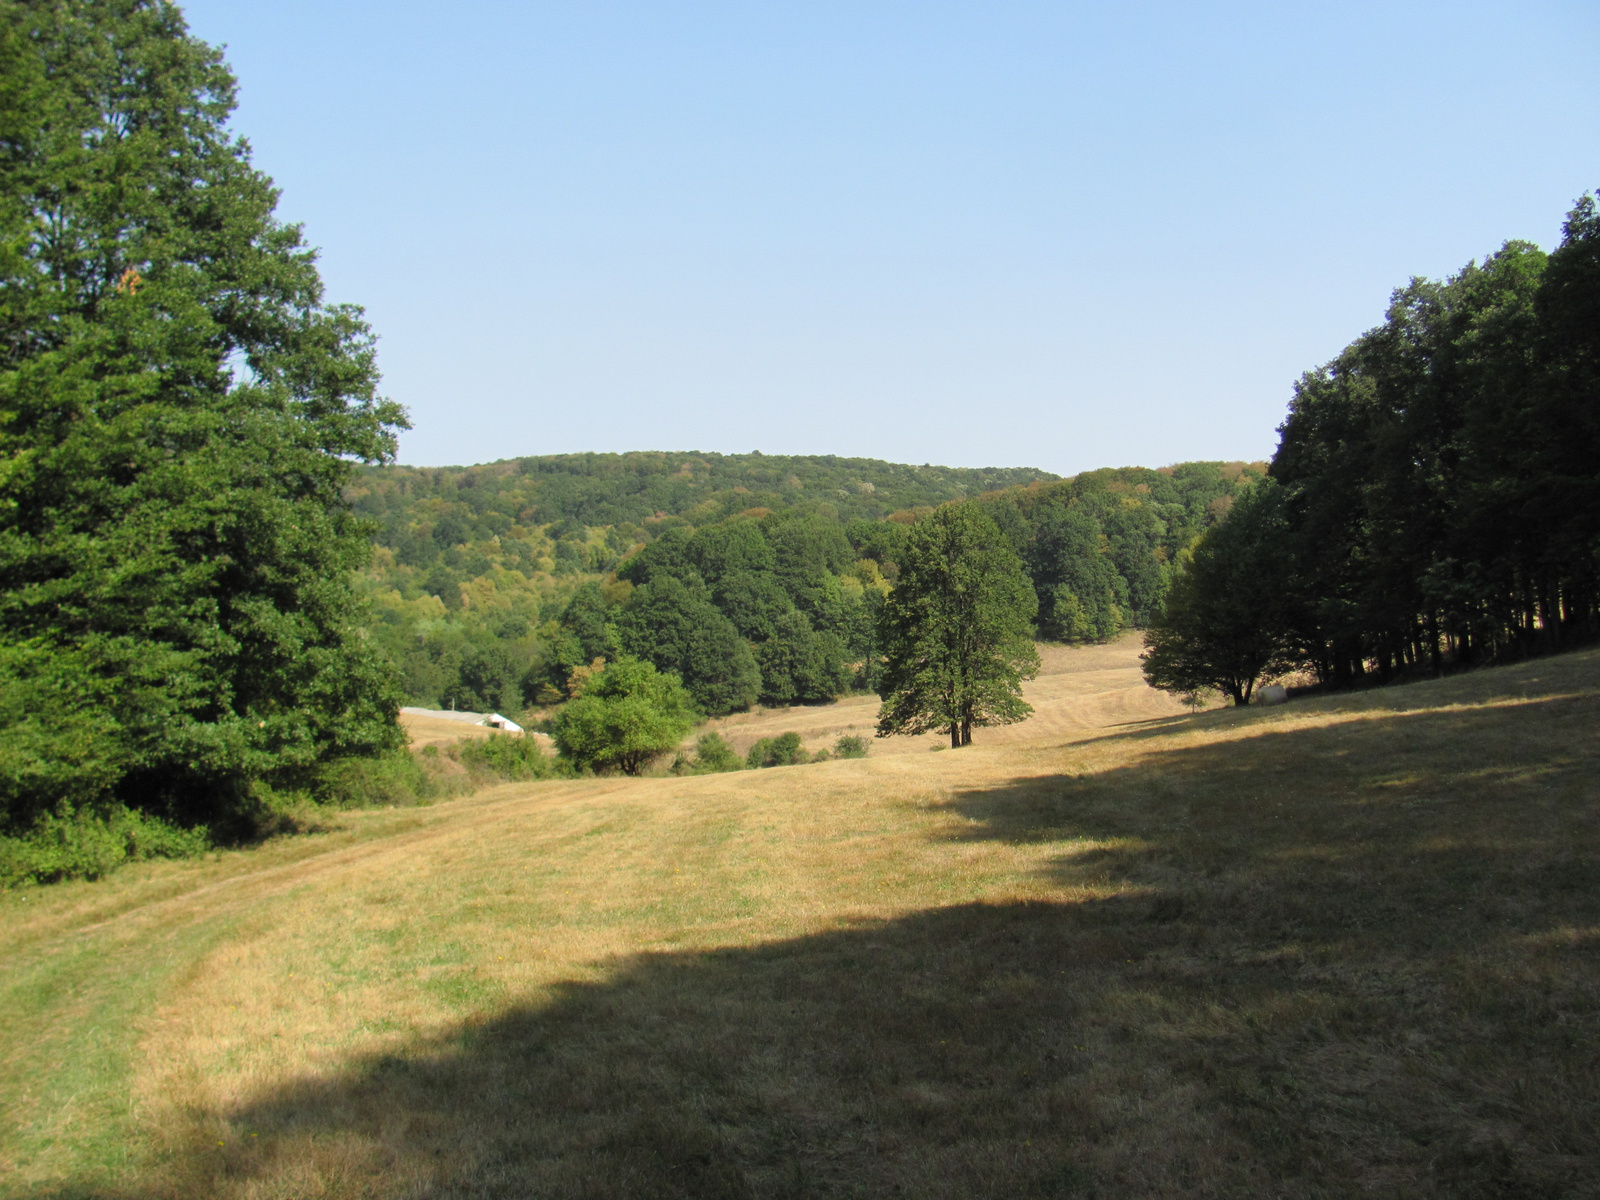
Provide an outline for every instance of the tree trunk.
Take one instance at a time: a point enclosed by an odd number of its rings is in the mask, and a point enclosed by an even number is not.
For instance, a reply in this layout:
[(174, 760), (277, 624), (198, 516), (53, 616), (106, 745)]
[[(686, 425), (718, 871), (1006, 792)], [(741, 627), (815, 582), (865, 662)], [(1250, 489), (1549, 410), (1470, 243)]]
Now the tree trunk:
[(959, 722), (952, 721), (950, 728), (951, 748), (958, 748), (962, 745), (961, 736), (961, 727)]

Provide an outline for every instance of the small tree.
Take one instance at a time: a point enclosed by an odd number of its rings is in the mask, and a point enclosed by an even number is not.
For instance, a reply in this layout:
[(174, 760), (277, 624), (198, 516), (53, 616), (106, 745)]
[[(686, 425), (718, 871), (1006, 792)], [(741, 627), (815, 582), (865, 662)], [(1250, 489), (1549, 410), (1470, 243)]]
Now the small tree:
[(713, 731), (701, 734), (696, 743), (692, 767), (696, 773), (717, 773), (740, 770), (746, 764), (719, 733)]
[(1280, 490), (1268, 479), (1237, 499), (1225, 520), (1202, 535), (1182, 573), (1176, 577), (1146, 637), (1143, 670), (1150, 685), (1184, 698), (1212, 689), (1227, 693), (1236, 705), (1248, 704), (1256, 682), (1291, 668), (1285, 611), (1287, 545)]
[(871, 745), (866, 738), (854, 735), (842, 735), (836, 741), (833, 748), (833, 757), (841, 759), (857, 759), (867, 757)]
[(673, 749), (693, 726), (697, 716), (687, 691), (675, 675), (659, 672), (651, 663), (625, 657), (618, 659), (590, 680), (581, 696), (567, 704), (552, 721), (552, 734), (559, 752), (578, 768), (601, 771), (614, 768), (628, 775), (638, 775), (651, 761)]
[(803, 747), (800, 735), (794, 732), (788, 732), (773, 738), (762, 738), (752, 745), (747, 753), (746, 765), (751, 769), (802, 764), (812, 760)]
[(943, 506), (913, 528), (902, 553), (899, 582), (885, 603), (879, 634), (886, 658), (879, 690), (883, 702), (879, 715), (877, 735), (914, 734), (948, 728), (953, 748), (970, 743), (972, 727), (1007, 724), (1025, 719), (1033, 709), (1021, 699), (1021, 683), (1037, 674), (1039, 662), (1030, 632), (1038, 601), (1012, 545), (978, 503), (967, 502)]

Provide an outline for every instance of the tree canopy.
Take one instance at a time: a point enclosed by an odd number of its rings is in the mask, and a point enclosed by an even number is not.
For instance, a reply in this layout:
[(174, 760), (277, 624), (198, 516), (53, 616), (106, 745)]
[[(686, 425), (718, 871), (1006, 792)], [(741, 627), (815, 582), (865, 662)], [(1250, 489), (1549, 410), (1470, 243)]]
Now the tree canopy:
[[(1234, 629), (1264, 655), (1263, 638), (1277, 638), (1269, 659), (1297, 664), (1327, 684), (1339, 687), (1555, 649), (1600, 634), (1600, 216), (1593, 196), (1583, 196), (1568, 215), (1561, 244), (1552, 254), (1515, 240), (1444, 280), (1414, 279), (1394, 293), (1383, 322), (1298, 382), (1270, 471), (1278, 497), (1274, 528), (1245, 531), (1266, 509), (1239, 505), (1196, 552), (1191, 583), (1174, 589), (1154, 630), (1151, 664), (1174, 683), (1178, 666), (1212, 654)], [(1271, 615), (1254, 631), (1244, 627), (1251, 611)], [(1263, 557), (1255, 532), (1269, 536), (1275, 552)]]
[[(593, 485), (629, 482), (674, 507), (614, 524), (584, 524), (610, 511), (591, 507), (583, 492), (549, 491), (555, 460), (517, 460), (468, 468), (364, 467), (349, 490), (357, 510), (379, 523), (376, 558), (362, 580), (375, 609), (374, 638), (401, 666), (411, 703), (432, 707), (480, 689), (467, 678), (496, 663), (499, 693), (531, 703), (558, 699), (573, 668), (612, 654), (577, 624), (617, 624), (632, 586), (666, 575), (705, 593), (761, 660), (779, 663), (781, 646), (769, 646), (782, 623), (793, 641), (797, 609), (816, 635), (836, 637), (847, 687), (875, 689), (881, 658), (875, 634), (882, 598), (895, 582), (909, 531), (935, 508), (921, 504), (875, 517), (849, 516), (860, 507), (819, 486), (848, 459), (785, 459), (799, 485), (763, 493), (753, 473), (774, 458), (648, 454), (596, 459)], [(1265, 464), (1212, 463), (1096, 471), (1063, 480), (1040, 477), (978, 497), (1024, 564), (1039, 601), (1038, 633), (1047, 640), (1094, 643), (1150, 622), (1183, 548), (1220, 518), (1235, 495), (1265, 473)], [(938, 469), (883, 465), (876, 490), (849, 493), (882, 514), (893, 480), (938, 478)], [(759, 694), (770, 704), (818, 697), (817, 689), (794, 689), (777, 677), (761, 682)], [(567, 602), (583, 588), (605, 609), (579, 621)], [(1015, 474), (980, 472), (951, 476), (975, 485), (1015, 480)]]
[(372, 338), (357, 309), (325, 303), (313, 251), (273, 213), (278, 194), (226, 128), (236, 86), (218, 51), (189, 36), (177, 8), (163, 0), (77, 1), (0, 6), (0, 462), (0, 792), (13, 825), (61, 805), (111, 799), (196, 820), (220, 820), (253, 779), (303, 772), (328, 759), (396, 746), (396, 688), (383, 658), (365, 638), (350, 573), (370, 556), (366, 527), (349, 512), (342, 493), (356, 463), (387, 460), (404, 413), (378, 395)]
[(698, 719), (690, 696), (675, 674), (660, 672), (650, 663), (623, 656), (589, 680), (582, 694), (563, 707), (552, 722), (552, 735), (560, 753), (580, 769), (618, 769), (629, 775), (637, 775), (654, 759), (676, 747)]
[(884, 604), (879, 635), (885, 658), (880, 688), (879, 736), (948, 729), (953, 747), (970, 744), (972, 727), (1015, 723), (1033, 711), (1021, 698), (1021, 683), (1038, 672), (1038, 658), (1031, 635), (1037, 600), (1013, 546), (979, 503), (945, 505), (911, 529), (899, 568), (899, 582)]
[(1238, 706), (1248, 703), (1258, 679), (1287, 671), (1294, 661), (1287, 649), (1287, 614), (1286, 610), (1287, 546), (1281, 491), (1269, 480), (1257, 485), (1233, 505), (1227, 519), (1202, 535), (1167, 595), (1163, 608), (1147, 633), (1144, 672), (1152, 686), (1178, 694), (1194, 694), (1213, 689), (1226, 693)]

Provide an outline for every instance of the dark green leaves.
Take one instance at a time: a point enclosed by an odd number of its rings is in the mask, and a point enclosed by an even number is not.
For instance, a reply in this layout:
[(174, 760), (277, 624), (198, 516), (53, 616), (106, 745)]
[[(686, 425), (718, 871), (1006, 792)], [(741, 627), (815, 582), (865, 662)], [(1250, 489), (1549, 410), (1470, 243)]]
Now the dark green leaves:
[(272, 215), (277, 193), (226, 129), (234, 83), (216, 51), (188, 37), (177, 9), (158, 0), (111, 0), (105, 3), (6, 4), (0, 15), (0, 332), (0, 633), (14, 649), (0, 671), (0, 706), (22, 715), (0, 735), (0, 753), (18, 765), (6, 817), (23, 824), (42, 807), (87, 803), (90, 794), (209, 821), (260, 777), (288, 778), (322, 761), (397, 744), (391, 673), (363, 636), (349, 573), (367, 557), (366, 530), (348, 514), (341, 492), (356, 460), (379, 461), (391, 454), (402, 411), (378, 396), (371, 336), (355, 308), (325, 306), (312, 252)]
[(879, 635), (886, 659), (879, 691), (883, 701), (878, 723), (879, 736), (949, 729), (953, 746), (969, 743), (973, 726), (1008, 724), (1024, 719), (1033, 710), (1020, 698), (1021, 682), (1037, 673), (1038, 660), (1031, 636), (1036, 598), (1012, 545), (978, 503), (947, 505), (913, 527), (903, 552), (898, 583), (884, 606)]

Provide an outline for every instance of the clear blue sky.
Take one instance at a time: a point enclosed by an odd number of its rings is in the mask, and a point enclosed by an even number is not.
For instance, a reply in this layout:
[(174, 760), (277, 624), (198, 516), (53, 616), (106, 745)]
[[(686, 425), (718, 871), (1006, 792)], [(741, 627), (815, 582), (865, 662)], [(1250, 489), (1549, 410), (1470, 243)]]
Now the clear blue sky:
[(1287, 3), (970, 0), (625, 0), (411, 3), (394, 0), (196, 0), (185, 7), (195, 34), (226, 47), (242, 88), (235, 125), (283, 192), (279, 211), (319, 245), (330, 298), (363, 304), (379, 335), (386, 391), (412, 411), (401, 461), (435, 465), (579, 450), (674, 449), (844, 454), (957, 465), (1031, 465), (1062, 473), (1100, 466), (1269, 456), (1295, 379), (1380, 320), (1389, 292), (1415, 274), (1441, 276), (1517, 237), (1552, 247), (1571, 201), (1600, 184), (1600, 7), (1591, 0)]

